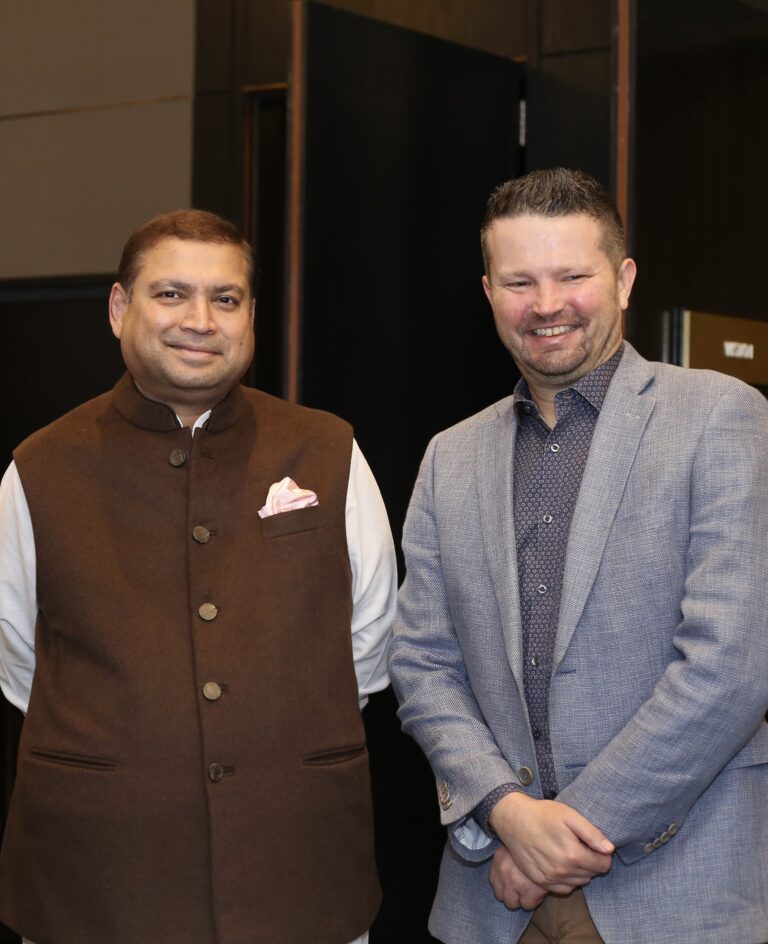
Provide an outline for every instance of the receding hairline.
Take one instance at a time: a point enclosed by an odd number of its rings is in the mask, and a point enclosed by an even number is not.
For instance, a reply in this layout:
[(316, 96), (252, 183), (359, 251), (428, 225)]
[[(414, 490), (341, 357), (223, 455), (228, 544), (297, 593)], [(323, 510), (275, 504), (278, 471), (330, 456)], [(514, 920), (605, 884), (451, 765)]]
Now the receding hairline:
[(602, 231), (600, 246), (617, 272), (626, 254), (624, 226), (614, 200), (605, 188), (594, 178), (582, 171), (560, 167), (536, 170), (507, 181), (496, 187), (489, 197), (481, 230), (481, 244), (486, 274), (488, 274), (488, 257), (487, 234), (497, 219), (512, 219), (527, 215), (548, 218), (586, 216), (596, 220)]

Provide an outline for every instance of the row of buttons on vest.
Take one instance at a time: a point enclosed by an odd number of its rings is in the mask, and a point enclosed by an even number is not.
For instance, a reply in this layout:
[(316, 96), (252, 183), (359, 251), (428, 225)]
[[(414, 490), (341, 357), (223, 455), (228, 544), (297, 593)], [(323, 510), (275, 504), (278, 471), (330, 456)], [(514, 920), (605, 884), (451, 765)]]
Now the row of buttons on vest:
[[(210, 681), (204, 684), (202, 688), (203, 697), (210, 702), (218, 701), (226, 691), (226, 686), (216, 682)], [(208, 767), (208, 778), (215, 783), (220, 782), (227, 773), (233, 772), (234, 768), (225, 766), (214, 761)], [(218, 616), (218, 609), (216, 605), (210, 602), (205, 602), (198, 607), (198, 615), (207, 622), (213, 621)], [(205, 544), (210, 540), (212, 532), (204, 526), (198, 525), (192, 529), (192, 537), (199, 544)], [(178, 468), (185, 464), (188, 455), (183, 449), (174, 449), (169, 456), (170, 465)]]

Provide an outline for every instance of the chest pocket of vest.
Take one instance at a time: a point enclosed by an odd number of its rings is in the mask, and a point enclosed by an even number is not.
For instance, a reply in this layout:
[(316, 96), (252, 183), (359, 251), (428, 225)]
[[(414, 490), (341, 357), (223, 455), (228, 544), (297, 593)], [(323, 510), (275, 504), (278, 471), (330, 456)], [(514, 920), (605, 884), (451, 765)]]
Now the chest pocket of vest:
[(259, 519), (262, 536), (266, 539), (275, 538), (317, 529), (323, 525), (323, 510), (318, 506), (308, 508), (293, 510), (272, 515), (268, 517)]

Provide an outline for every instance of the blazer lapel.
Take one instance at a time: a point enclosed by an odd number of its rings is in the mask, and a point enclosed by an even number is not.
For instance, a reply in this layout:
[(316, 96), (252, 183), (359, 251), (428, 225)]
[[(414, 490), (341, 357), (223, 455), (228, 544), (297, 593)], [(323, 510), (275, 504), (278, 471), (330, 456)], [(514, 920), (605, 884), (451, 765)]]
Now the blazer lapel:
[(510, 667), (520, 690), (523, 690), (523, 660), (513, 500), (513, 457), (517, 426), (517, 421), (510, 397), (498, 405), (498, 417), (476, 427), (476, 479), (482, 539), (496, 601), (501, 618), (505, 646)]
[(625, 352), (609, 388), (598, 419), (571, 524), (565, 563), (559, 620), (554, 653), (554, 668), (558, 666), (566, 651), (582, 613), (597, 574), (611, 526), (620, 504), (628, 476), (644, 430), (655, 404), (655, 395), (647, 388), (654, 375), (651, 365), (638, 355), (631, 346), (625, 344)]

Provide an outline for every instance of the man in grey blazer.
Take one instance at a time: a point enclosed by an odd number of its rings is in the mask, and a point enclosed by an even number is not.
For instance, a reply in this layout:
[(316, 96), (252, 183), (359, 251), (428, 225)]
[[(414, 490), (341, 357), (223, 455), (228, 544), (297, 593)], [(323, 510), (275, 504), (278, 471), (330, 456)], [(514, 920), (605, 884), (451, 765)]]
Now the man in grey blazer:
[(622, 223), (610, 198), (595, 181), (581, 173), (559, 169), (532, 173), (501, 186), (491, 197), (482, 236), (486, 268), (483, 282), (501, 338), (523, 375), (513, 395), (433, 438), (423, 461), (406, 522), (404, 548), (407, 568), (390, 664), (404, 728), (423, 748), (435, 773), (439, 806), (448, 837), (429, 929), (448, 944), (588, 944), (762, 944), (768, 940), (768, 585), (768, 402), (755, 390), (725, 375), (646, 362), (622, 337), (622, 321), (635, 277), (635, 263), (625, 257)]

